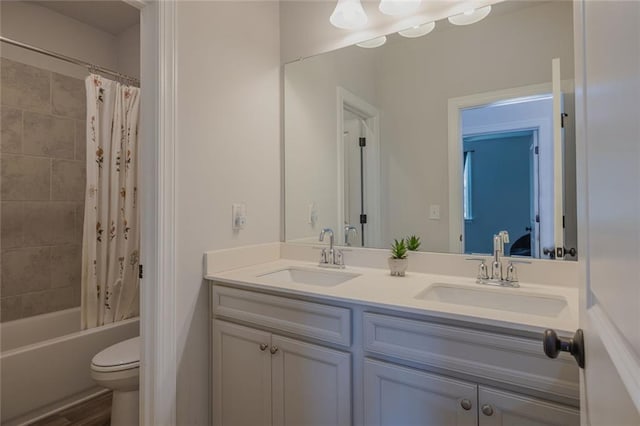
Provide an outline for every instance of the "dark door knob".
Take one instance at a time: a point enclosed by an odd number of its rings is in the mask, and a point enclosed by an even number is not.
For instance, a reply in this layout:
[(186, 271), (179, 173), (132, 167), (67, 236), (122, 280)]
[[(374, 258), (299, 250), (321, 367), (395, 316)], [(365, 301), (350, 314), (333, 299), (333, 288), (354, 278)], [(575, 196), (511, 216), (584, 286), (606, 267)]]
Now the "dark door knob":
[(550, 358), (557, 358), (560, 352), (569, 352), (576, 360), (576, 361), (581, 368), (585, 368), (585, 361), (584, 340), (583, 331), (579, 328), (575, 333), (572, 339), (560, 339), (554, 330), (547, 329), (544, 333), (543, 338), (543, 348), (546, 355)]

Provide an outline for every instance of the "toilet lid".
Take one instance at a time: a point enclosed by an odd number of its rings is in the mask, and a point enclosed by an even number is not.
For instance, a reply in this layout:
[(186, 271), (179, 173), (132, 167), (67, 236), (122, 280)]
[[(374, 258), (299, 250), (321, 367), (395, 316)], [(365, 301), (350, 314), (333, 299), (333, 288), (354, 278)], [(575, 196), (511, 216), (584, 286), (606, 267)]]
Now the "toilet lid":
[(135, 337), (115, 344), (103, 350), (94, 356), (92, 360), (92, 369), (99, 371), (111, 371), (138, 368), (140, 359), (140, 346), (139, 337)]

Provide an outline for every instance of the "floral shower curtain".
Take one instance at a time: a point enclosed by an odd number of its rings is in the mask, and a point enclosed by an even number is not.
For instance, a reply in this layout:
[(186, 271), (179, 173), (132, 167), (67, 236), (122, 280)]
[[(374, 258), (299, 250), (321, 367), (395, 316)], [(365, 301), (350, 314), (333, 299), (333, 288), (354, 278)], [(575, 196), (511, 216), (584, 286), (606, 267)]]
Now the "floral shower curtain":
[(85, 81), (87, 96), (87, 140), (86, 171), (87, 177), (85, 201), (82, 265), (82, 329), (90, 328), (137, 316), (139, 312), (139, 218), (137, 186), (138, 182), (138, 136), (140, 89), (128, 86), (91, 74)]

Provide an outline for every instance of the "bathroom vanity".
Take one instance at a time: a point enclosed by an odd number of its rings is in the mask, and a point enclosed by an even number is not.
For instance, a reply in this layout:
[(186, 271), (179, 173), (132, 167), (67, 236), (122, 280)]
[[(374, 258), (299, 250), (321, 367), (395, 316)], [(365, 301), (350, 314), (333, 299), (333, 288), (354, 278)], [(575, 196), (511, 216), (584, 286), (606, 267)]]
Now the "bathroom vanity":
[(498, 288), (476, 284), (473, 278), (413, 273), (404, 278), (391, 277), (384, 269), (348, 267), (339, 271), (323, 269), (311, 262), (283, 259), (206, 275), (210, 282), (213, 419), (215, 425), (247, 424), (387, 425), (418, 424), (457, 425), (579, 425), (579, 384), (577, 363), (567, 354), (551, 361), (542, 352), (541, 333), (547, 328), (552, 328), (569, 337), (577, 325), (577, 289), (522, 283), (520, 288)]

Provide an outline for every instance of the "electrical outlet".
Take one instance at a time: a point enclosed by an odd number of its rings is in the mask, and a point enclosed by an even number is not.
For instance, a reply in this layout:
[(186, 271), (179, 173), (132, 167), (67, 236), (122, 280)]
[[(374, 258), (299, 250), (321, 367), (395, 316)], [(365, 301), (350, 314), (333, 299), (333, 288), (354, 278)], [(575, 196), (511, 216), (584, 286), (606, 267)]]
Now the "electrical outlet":
[(439, 220), (440, 218), (440, 205), (430, 205), (430, 210), (429, 219), (435, 220)]
[(247, 219), (246, 208), (246, 204), (232, 204), (232, 230), (239, 230), (244, 229)]

